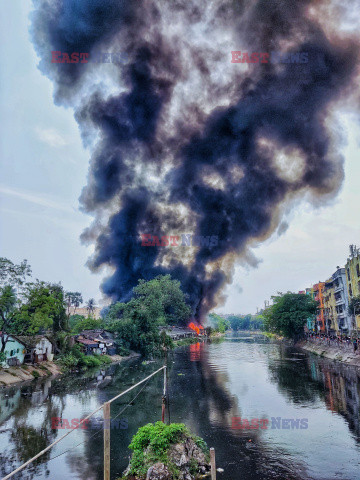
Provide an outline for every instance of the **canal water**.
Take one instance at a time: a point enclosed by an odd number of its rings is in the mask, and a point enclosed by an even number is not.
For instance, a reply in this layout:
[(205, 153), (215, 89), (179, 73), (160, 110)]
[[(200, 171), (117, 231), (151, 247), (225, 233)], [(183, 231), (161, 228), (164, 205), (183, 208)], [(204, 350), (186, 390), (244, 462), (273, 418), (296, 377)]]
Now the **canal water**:
[[(216, 451), (217, 466), (225, 470), (216, 477), (220, 480), (265, 480), (269, 479), (292, 480), (356, 480), (360, 478), (360, 372), (354, 368), (329, 361), (295, 349), (242, 335), (178, 348), (167, 357), (170, 398), (168, 416), (172, 422), (185, 422), (194, 433), (203, 437)], [(103, 403), (151, 373), (164, 363), (160, 359), (148, 364), (137, 358), (110, 367), (105, 371), (88, 372), (80, 377), (75, 375), (36, 381), (29, 384), (0, 391), (0, 473), (2, 477), (33, 456), (68, 430), (52, 428), (52, 419), (60, 417), (69, 420), (82, 418)], [(12, 478), (18, 479), (70, 479), (97, 480), (102, 478), (103, 454), (101, 414), (85, 429), (77, 429), (34, 464)], [(111, 415), (120, 421), (111, 429), (111, 479), (115, 480), (128, 465), (129, 451), (127, 447), (139, 426), (161, 419), (161, 397), (163, 378), (160, 374), (112, 404)], [(251, 419), (261, 419), (267, 428), (248, 429), (246, 419), (251, 426)]]

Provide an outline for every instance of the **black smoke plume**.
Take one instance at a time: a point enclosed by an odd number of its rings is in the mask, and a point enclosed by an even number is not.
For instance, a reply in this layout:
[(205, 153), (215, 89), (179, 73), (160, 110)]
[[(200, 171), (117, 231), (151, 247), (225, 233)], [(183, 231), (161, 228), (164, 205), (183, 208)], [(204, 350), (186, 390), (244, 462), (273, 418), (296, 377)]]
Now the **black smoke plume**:
[[(35, 46), (41, 59), (39, 67), (54, 83), (56, 103), (72, 105), (85, 142), (92, 151), (88, 182), (81, 195), (81, 208), (94, 216), (94, 223), (83, 235), (83, 240), (95, 243), (95, 252), (88, 265), (95, 270), (109, 266), (110, 273), (102, 285), (103, 292), (114, 300), (127, 300), (139, 278), (150, 279), (161, 273), (169, 273), (180, 281), (190, 300), (194, 315), (199, 319), (221, 299), (222, 288), (231, 278), (232, 266), (239, 257), (246, 256), (249, 246), (266, 238), (279, 226), (285, 205), (304, 195), (316, 203), (337, 194), (343, 180), (343, 163), (335, 148), (336, 139), (330, 134), (327, 121), (331, 112), (355, 84), (358, 46), (353, 39), (332, 35), (316, 16), (316, 10), (327, 6), (318, 1), (302, 0), (215, 0), (211, 2), (188, 0), (37, 0), (34, 4), (31, 30)], [(205, 236), (218, 236), (218, 246), (182, 247), (142, 247), (140, 236), (144, 233), (164, 235), (188, 233)], [(232, 50), (251, 52), (307, 52), (308, 63), (232, 64)], [(85, 63), (67, 64), (51, 63), (51, 51), (96, 53), (103, 52), (124, 52), (128, 60), (126, 64)]]

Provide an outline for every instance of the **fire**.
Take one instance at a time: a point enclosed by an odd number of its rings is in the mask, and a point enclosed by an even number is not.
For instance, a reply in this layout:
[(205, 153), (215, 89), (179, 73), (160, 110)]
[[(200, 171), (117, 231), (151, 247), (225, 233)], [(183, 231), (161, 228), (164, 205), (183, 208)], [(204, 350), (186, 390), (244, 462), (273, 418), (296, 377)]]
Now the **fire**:
[(189, 328), (193, 330), (199, 335), (201, 330), (205, 330), (204, 329), (201, 325), (197, 325), (193, 322), (191, 322), (188, 326)]

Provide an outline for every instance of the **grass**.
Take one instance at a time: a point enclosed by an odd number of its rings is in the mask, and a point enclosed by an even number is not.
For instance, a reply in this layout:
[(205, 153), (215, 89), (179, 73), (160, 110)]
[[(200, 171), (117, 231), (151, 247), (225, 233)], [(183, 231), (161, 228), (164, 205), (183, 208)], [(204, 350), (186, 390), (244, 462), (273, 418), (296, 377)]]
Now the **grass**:
[(192, 337), (188, 337), (190, 338), (186, 338), (179, 340), (175, 341), (175, 346), (180, 346), (193, 344), (198, 343), (202, 340), (202, 338)]
[(49, 372), (48, 368), (47, 367), (43, 365), (39, 365), (39, 367), (38, 368), (47, 372)]
[[(178, 467), (168, 459), (168, 452), (172, 445), (182, 441), (186, 438), (190, 437), (205, 454), (208, 461), (208, 447), (203, 439), (190, 433), (185, 424), (179, 423), (175, 423), (167, 425), (161, 422), (157, 422), (153, 424), (150, 423), (140, 428), (133, 437), (129, 447), (133, 452), (130, 465), (130, 469), (129, 476), (133, 475), (137, 478), (144, 479), (146, 476), (148, 468), (157, 462), (161, 462), (167, 466), (174, 479), (180, 478), (180, 472)], [(194, 458), (191, 464), (191, 471), (195, 474), (197, 470), (197, 463)]]

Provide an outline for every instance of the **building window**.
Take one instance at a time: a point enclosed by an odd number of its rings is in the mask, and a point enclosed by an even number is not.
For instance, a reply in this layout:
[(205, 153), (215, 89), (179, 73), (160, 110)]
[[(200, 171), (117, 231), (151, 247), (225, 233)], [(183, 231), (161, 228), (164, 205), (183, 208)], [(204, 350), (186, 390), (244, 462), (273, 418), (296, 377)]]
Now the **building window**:
[(356, 266), (357, 276), (360, 277), (360, 267), (358, 263)]
[(347, 274), (349, 281), (350, 279), (350, 271), (348, 267), (347, 269)]
[(352, 288), (350, 283), (349, 286), (349, 294), (351, 298), (353, 296), (352, 292)]

